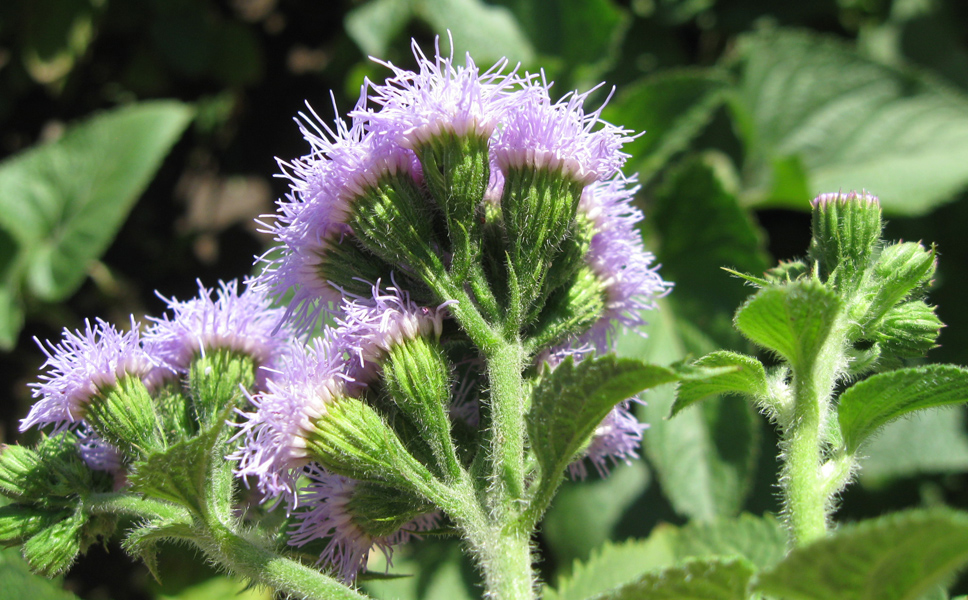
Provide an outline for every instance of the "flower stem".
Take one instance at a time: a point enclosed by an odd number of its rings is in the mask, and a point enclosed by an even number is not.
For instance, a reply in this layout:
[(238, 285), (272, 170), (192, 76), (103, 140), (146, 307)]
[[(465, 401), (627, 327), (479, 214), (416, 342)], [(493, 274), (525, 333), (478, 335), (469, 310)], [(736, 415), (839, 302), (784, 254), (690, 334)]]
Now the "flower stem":
[(506, 495), (501, 501), (510, 510), (509, 504), (524, 496), (524, 458), (525, 404), (522, 370), (525, 353), (520, 340), (502, 342), (487, 358), (489, 379), (491, 388), (490, 406), (493, 432), (490, 441), (493, 460), (493, 475), (495, 482), (499, 482)]

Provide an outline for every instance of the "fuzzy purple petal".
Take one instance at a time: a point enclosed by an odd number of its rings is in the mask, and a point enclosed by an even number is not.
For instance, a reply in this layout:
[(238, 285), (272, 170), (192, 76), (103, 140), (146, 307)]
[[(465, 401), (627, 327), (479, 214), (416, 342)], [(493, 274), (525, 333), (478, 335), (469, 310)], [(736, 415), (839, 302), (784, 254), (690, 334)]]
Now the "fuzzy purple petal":
[(238, 436), (244, 439), (242, 448), (228, 458), (238, 461), (237, 476), (254, 478), (260, 492), (268, 499), (281, 496), (291, 503), (295, 500), (295, 483), (300, 471), (309, 461), (306, 445), (307, 434), (313, 430), (315, 420), (327, 414), (327, 406), (345, 393), (346, 378), (343, 372), (344, 362), (340, 348), (334, 348), (331, 338), (316, 338), (308, 347), (294, 346), (284, 357), (279, 370), (271, 372), (266, 384), (267, 390), (250, 398), (255, 411), (243, 414), (244, 419)]
[(313, 464), (306, 473), (310, 483), (300, 490), (299, 502), (305, 508), (293, 514), (297, 521), (290, 535), (289, 544), (295, 546), (301, 546), (317, 539), (329, 539), (317, 562), (330, 565), (344, 582), (351, 583), (365, 567), (371, 550), (376, 547), (385, 555), (389, 564), (392, 557), (393, 547), (407, 542), (413, 538), (419, 538), (419, 533), (433, 529), (437, 526), (439, 517), (435, 512), (418, 517), (389, 536), (374, 537), (361, 530), (353, 521), (353, 516), (348, 507), (356, 482), (351, 479), (325, 471)]
[(38, 382), (30, 384), (33, 397), (38, 399), (25, 419), (21, 421), (21, 432), (33, 426), (55, 424), (59, 429), (82, 420), (88, 403), (106, 388), (114, 385), (120, 377), (127, 375), (143, 378), (151, 371), (152, 363), (142, 346), (138, 325), (132, 316), (130, 330), (124, 333), (103, 320), (97, 319), (93, 327), (89, 321), (85, 321), (85, 329), (72, 332), (65, 329), (60, 343), (55, 345), (47, 341), (47, 346), (36, 340), (48, 359), (41, 368), (45, 370)]
[(221, 283), (213, 300), (212, 291), (199, 284), (199, 295), (191, 300), (165, 299), (171, 314), (160, 318), (152, 318), (153, 324), (144, 335), (144, 346), (154, 360), (160, 363), (160, 368), (175, 374), (186, 374), (195, 356), (210, 350), (225, 349), (252, 356), (257, 366), (257, 384), (260, 388), (265, 382), (265, 374), (262, 368), (275, 368), (281, 357), (288, 349), (293, 333), (283, 320), (285, 310), (271, 307), (268, 299), (262, 291), (251, 287), (239, 294), (237, 280)]

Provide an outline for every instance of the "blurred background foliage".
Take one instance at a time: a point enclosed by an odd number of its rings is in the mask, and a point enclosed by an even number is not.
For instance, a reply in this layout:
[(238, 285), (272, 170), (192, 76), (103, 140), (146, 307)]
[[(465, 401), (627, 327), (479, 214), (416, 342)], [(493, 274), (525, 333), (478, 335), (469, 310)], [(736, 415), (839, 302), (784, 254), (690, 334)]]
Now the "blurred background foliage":
[[(644, 133), (631, 144), (628, 172), (639, 172), (646, 239), (675, 289), (650, 318), (649, 338), (627, 335), (620, 351), (665, 362), (723, 347), (750, 351), (730, 327), (732, 313), (750, 291), (719, 267), (755, 272), (804, 253), (809, 236), (808, 200), (820, 192), (866, 188), (881, 198), (888, 220), (887, 237), (938, 243), (941, 264), (931, 297), (947, 327), (930, 359), (968, 365), (968, 201), (968, 5), (960, 0), (822, 0), (810, 3), (749, 0), (6, 0), (0, 6), (0, 442), (31, 441), (16, 430), (30, 403), (28, 388), (44, 358), (30, 338), (52, 339), (96, 316), (123, 323), (129, 315), (159, 314), (163, 305), (154, 292), (188, 299), (197, 284), (244, 276), (269, 242), (252, 221), (287, 191), (273, 157), (288, 159), (307, 152), (292, 119), (308, 103), (325, 121), (353, 106), (364, 78), (382, 79), (387, 71), (367, 55), (411, 67), (411, 36), (430, 54), (436, 36), (451, 32), (458, 57), (468, 50), (484, 68), (503, 57), (532, 71), (542, 68), (558, 95), (605, 81), (593, 98), (602, 103), (615, 87), (605, 118)], [(775, 438), (770, 426), (735, 397), (702, 404), (667, 422), (672, 388), (647, 394), (645, 461), (615, 467), (610, 477), (566, 484), (537, 538), (543, 579), (556, 588), (548, 597), (584, 598), (605, 584), (709, 541), (718, 519), (775, 511)], [(858, 484), (844, 494), (838, 520), (851, 521), (910, 506), (943, 504), (968, 509), (968, 442), (964, 412), (948, 409), (895, 424), (872, 445)], [(28, 575), (14, 550), (0, 552), (0, 584), (10, 597), (112, 599), (235, 597), (243, 585), (215, 575), (180, 547), (163, 554), (160, 585), (109, 540), (54, 585)], [(363, 583), (377, 597), (457, 599), (479, 597), (476, 574), (450, 541), (429, 541), (395, 553), (394, 571), (417, 576)], [(767, 563), (779, 547), (772, 530), (740, 518), (735, 532), (715, 535), (739, 546), (755, 543)], [(247, 590), (245, 598), (269, 598), (265, 591)]]

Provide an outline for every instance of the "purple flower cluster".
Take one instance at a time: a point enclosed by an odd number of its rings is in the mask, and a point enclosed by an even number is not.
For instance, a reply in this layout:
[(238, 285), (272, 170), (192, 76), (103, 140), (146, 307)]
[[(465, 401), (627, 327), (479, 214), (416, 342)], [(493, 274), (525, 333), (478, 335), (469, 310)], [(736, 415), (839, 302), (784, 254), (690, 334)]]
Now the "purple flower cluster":
[(214, 301), (211, 291), (201, 286), (199, 297), (185, 302), (166, 300), (171, 313), (155, 320), (143, 335), (133, 316), (128, 331), (121, 331), (105, 321), (87, 322), (84, 331), (65, 330), (60, 344), (39, 344), (48, 358), (38, 382), (30, 384), (37, 401), (21, 424), (22, 431), (34, 426), (54, 425), (57, 430), (80, 425), (80, 453), (92, 469), (116, 471), (124, 461), (118, 450), (103, 440), (83, 421), (88, 406), (123, 377), (138, 377), (151, 391), (167, 379), (179, 378), (187, 372), (193, 357), (208, 350), (226, 349), (251, 355), (257, 365), (274, 365), (288, 348), (289, 330), (278, 325), (283, 310), (271, 308), (266, 297), (252, 288), (238, 294), (238, 284), (234, 281), (221, 286)]
[[(284, 176), (290, 180), (290, 193), (278, 203), (277, 215), (265, 228), (284, 249), (261, 257), (266, 266), (256, 283), (276, 297), (293, 291), (288, 313), (303, 327), (309, 327), (324, 312), (340, 312), (341, 289), (326, 277), (326, 260), (335, 245), (353, 243), (354, 233), (348, 221), (354, 200), (388, 173), (404, 173), (421, 183), (423, 171), (414, 151), (442, 134), (486, 138), (490, 153), (491, 175), (487, 199), (500, 199), (505, 174), (514, 169), (549, 170), (585, 184), (609, 180), (616, 175), (628, 156), (620, 148), (632, 138), (629, 131), (600, 120), (600, 109), (586, 114), (583, 106), (591, 92), (569, 94), (555, 103), (550, 97), (550, 84), (541, 76), (507, 69), (507, 61), (501, 61), (483, 73), (468, 55), (463, 65), (438, 53), (428, 59), (414, 43), (418, 69), (412, 72), (383, 62), (394, 74), (382, 84), (366, 83), (348, 124), (338, 119), (333, 128), (305, 115), (299, 125), (312, 150), (306, 156), (282, 165)], [(640, 293), (650, 295), (653, 289), (643, 289)]]
[[(355, 481), (330, 473), (314, 462), (306, 441), (334, 404), (346, 399), (359, 397), (375, 377), (378, 363), (393, 345), (420, 336), (436, 339), (442, 333), (444, 308), (431, 309), (417, 306), (405, 293), (392, 286), (382, 292), (377, 281), (371, 298), (343, 298), (341, 321), (306, 345), (294, 341), (277, 370), (272, 371), (265, 390), (250, 398), (255, 411), (244, 414), (245, 419), (238, 437), (244, 440), (240, 450), (229, 458), (238, 461), (237, 474), (253, 481), (265, 500), (280, 498), (299, 522), (290, 536), (290, 545), (303, 545), (314, 539), (332, 537), (320, 557), (320, 561), (336, 566), (336, 571), (347, 581), (354, 579), (358, 570), (363, 567), (369, 549), (375, 545), (389, 555), (390, 546), (410, 538), (409, 531), (426, 530), (433, 521), (423, 517), (391, 536), (372, 538), (353, 524), (352, 515), (345, 508)], [(309, 476), (309, 486), (300, 485), (300, 479)]]

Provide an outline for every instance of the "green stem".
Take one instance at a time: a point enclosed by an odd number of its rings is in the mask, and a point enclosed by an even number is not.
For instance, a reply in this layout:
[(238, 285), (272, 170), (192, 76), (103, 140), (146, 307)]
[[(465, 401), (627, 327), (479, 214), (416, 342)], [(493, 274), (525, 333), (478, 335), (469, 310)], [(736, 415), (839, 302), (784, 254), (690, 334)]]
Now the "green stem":
[(825, 536), (832, 507), (831, 499), (836, 490), (831, 491), (822, 468), (824, 460), (824, 429), (840, 367), (845, 361), (843, 354), (846, 336), (846, 311), (842, 311), (838, 321), (832, 328), (827, 339), (815, 356), (809, 357), (793, 367), (794, 406), (792, 420), (781, 431), (785, 462), (781, 479), (784, 499), (784, 512), (796, 546), (802, 546)]
[(366, 596), (332, 578), (298, 562), (280, 555), (262, 546), (257, 542), (243, 538), (221, 524), (210, 523), (208, 529), (210, 535), (194, 541), (212, 558), (219, 564), (241, 576), (293, 597), (320, 600), (370, 600)]
[(531, 600), (535, 598), (530, 541), (530, 536), (519, 530), (492, 530), (482, 546), (474, 549), (480, 553), (484, 567), (485, 584), (488, 591), (488, 598), (496, 600)]
[(149, 519), (160, 517), (172, 521), (178, 521), (188, 524), (192, 524), (192, 517), (188, 510), (171, 503), (128, 493), (117, 492), (92, 494), (83, 498), (84, 509), (91, 514), (109, 514), (124, 515)]
[(498, 503), (506, 506), (524, 496), (524, 464), (525, 402), (522, 372), (525, 355), (523, 346), (519, 340), (501, 343), (487, 358), (489, 380), (491, 388), (490, 402), (492, 427), (493, 431), (490, 439), (493, 464), (492, 473), (495, 482), (499, 483), (505, 495)]

